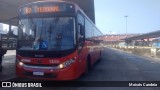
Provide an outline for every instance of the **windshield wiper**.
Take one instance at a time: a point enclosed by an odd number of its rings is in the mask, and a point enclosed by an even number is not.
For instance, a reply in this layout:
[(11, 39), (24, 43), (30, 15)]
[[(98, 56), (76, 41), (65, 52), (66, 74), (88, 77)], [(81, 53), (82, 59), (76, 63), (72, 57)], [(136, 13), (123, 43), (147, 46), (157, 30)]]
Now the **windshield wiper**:
[(30, 26), (32, 31), (34, 31), (34, 41), (36, 37), (36, 24), (34, 22), (32, 17), (29, 17)]
[(48, 29), (49, 36), (49, 40), (51, 38), (52, 30), (54, 30), (56, 25), (57, 25), (58, 21), (59, 21), (59, 17), (57, 17), (53, 19), (50, 23), (49, 30)]
[(49, 41), (51, 38), (52, 30), (51, 25), (50, 23), (48, 32), (49, 34)]

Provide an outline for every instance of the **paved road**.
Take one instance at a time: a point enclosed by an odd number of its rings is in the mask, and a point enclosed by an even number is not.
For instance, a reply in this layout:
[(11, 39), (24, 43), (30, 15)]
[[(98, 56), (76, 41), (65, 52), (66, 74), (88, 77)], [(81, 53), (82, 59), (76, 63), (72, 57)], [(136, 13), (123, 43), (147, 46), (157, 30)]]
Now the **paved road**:
[(5, 80), (12, 78), (15, 78), (16, 77), (15, 72), (15, 50), (8, 50), (6, 54), (5, 53), (2, 63), (3, 68), (1, 73), (0, 71), (0, 81)]
[[(160, 60), (153, 59), (145, 57), (143, 57), (127, 53), (114, 49), (110, 49), (106, 48), (103, 52), (102, 58), (100, 62), (96, 64), (88, 74), (83, 76), (77, 80), (84, 81), (160, 81)], [(46, 88), (44, 89), (50, 90), (54, 90), (52, 89), (59, 90), (105, 90), (103, 89), (112, 90), (160, 90), (160, 88), (137, 88), (131, 88), (125, 87), (127, 88), (113, 87), (104, 87), (98, 88), (92, 87), (88, 88), (82, 87), (78, 87), (74, 88)], [(23, 88), (8, 88), (6, 89), (2, 88), (5, 90), (20, 90)], [(23, 90), (34, 90), (36, 89), (30, 88), (26, 88)], [(35, 90), (43, 90), (44, 88), (38, 88)]]
[(127, 53), (125, 53), (125, 52), (113, 49), (105, 49), (101, 62), (99, 63), (94, 67), (93, 67), (92, 71), (90, 71), (89, 75), (82, 78), (80, 79), (83, 80), (87, 80), (98, 81), (96, 80), (105, 81), (158, 81), (156, 80), (160, 81), (160, 60), (153, 59), (145, 57), (143, 57)]

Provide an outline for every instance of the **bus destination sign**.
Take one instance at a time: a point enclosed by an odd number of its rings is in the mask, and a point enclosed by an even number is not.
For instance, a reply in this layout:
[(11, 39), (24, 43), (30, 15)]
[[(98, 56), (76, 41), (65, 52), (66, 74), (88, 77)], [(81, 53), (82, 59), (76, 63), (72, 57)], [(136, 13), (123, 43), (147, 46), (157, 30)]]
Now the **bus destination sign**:
[(72, 5), (68, 5), (62, 4), (64, 5), (52, 5), (38, 6), (27, 6), (21, 9), (20, 10), (20, 14), (24, 15), (27, 14), (41, 13), (48, 13), (61, 12), (73, 11), (73, 6)]
[(52, 12), (58, 12), (63, 10), (58, 7), (60, 6), (45, 6), (43, 7), (37, 7), (34, 9), (33, 9), (30, 7), (28, 7), (24, 8), (24, 13), (27, 14), (33, 13), (35, 10), (37, 14), (38, 13)]

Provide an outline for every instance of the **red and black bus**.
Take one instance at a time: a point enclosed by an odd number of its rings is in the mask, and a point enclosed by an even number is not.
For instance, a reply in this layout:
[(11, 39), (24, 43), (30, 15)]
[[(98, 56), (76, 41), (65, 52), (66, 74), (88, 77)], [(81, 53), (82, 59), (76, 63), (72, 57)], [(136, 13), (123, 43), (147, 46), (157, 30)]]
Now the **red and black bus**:
[(89, 68), (100, 58), (101, 52), (99, 45), (99, 41), (94, 38), (103, 34), (98, 30), (94, 24), (77, 5), (71, 2), (61, 1), (38, 1), (40, 2), (35, 2), (24, 5), (19, 8), (19, 21), (18, 40), (16, 54), (16, 73), (18, 77), (27, 78), (41, 79), (50, 80), (70, 80), (78, 78), (82, 74), (88, 71)]

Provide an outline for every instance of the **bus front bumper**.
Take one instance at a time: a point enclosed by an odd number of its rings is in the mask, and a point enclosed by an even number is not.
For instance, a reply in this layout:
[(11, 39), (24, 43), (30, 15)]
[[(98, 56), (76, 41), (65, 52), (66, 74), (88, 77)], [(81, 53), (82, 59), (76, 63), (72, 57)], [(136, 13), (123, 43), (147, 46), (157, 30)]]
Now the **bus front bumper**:
[(26, 68), (22, 67), (17, 64), (16, 67), (16, 73), (18, 77), (23, 78), (37, 79), (44, 80), (72, 80), (78, 78), (78, 76), (75, 70), (76, 70), (75, 67), (76, 69), (76, 65), (73, 64), (63, 69), (50, 69), (34, 68)]

